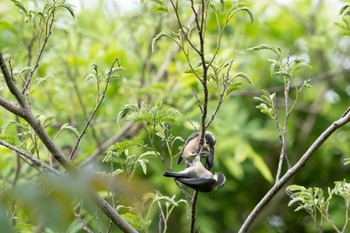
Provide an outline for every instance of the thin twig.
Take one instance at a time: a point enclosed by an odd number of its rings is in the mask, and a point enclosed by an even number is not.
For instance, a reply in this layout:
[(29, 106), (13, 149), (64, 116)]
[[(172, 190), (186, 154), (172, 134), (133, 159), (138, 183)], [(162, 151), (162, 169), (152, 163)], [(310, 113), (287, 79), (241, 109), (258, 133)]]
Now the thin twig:
[(84, 128), (75, 145), (73, 149), (69, 158), (71, 160), (73, 159), (74, 153), (75, 153), (82, 138), (85, 135), (86, 131), (90, 124), (97, 111), (101, 105), (105, 97), (106, 93), (109, 83), (111, 75), (113, 71), (113, 69), (116, 63), (118, 64), (118, 67), (120, 67), (119, 61), (117, 57), (112, 64), (110, 68), (109, 72), (107, 76), (105, 87), (102, 93), (101, 99), (100, 99), (92, 113)]
[[(288, 77), (285, 77), (284, 82), (285, 89), (284, 90), (285, 110), (285, 116), (283, 126), (280, 133), (281, 145), (281, 151), (279, 159), (278, 167), (276, 177), (275, 182), (278, 182), (282, 172), (283, 161), (287, 158), (287, 144), (286, 146), (287, 140), (287, 127), (289, 116), (289, 101), (288, 96), (289, 98), (289, 93), (290, 81)], [(277, 121), (279, 120), (277, 119), (276, 119)]]
[[(177, 5), (175, 4), (174, 4), (173, 0), (170, 1), (170, 2), (174, 10), (177, 20), (178, 24), (179, 24), (179, 28), (184, 36), (185, 34), (186, 36), (186, 31), (185, 33), (184, 28), (181, 22), (181, 20), (178, 13)], [(195, 51), (199, 54), (200, 54), (200, 52), (195, 46), (190, 39), (191, 38), (186, 37), (186, 40)], [(195, 18), (197, 18), (197, 15), (195, 14)], [(193, 11), (195, 12), (195, 10)]]
[(223, 103), (223, 98), (230, 83), (229, 77), (229, 73), (232, 68), (233, 60), (231, 60), (229, 64), (229, 66), (226, 74), (224, 80), (224, 87), (219, 97), (219, 100), (217, 105), (215, 109), (205, 127), (208, 128), (214, 119), (218, 112), (220, 108), (222, 103)]
[(259, 214), (264, 208), (274, 197), (293, 176), (302, 168), (311, 157), (318, 148), (338, 129), (346, 124), (350, 122), (350, 113), (348, 109), (340, 118), (332, 123), (314, 142), (308, 149), (301, 157), (296, 164), (287, 171), (274, 185), (265, 195), (255, 207), (251, 212), (242, 225), (238, 233), (246, 233), (255, 220)]
[[(68, 62), (62, 61), (62, 62), (65, 67), (65, 71), (66, 69), (67, 76), (73, 85), (73, 88), (75, 92), (81, 108), (84, 116), (85, 120), (88, 120), (89, 115), (88, 117), (87, 109), (83, 100), (82, 95), (80, 91), (79, 86), (77, 83), (77, 79), (74, 77), (77, 76), (76, 72), (75, 73), (76, 75), (74, 75), (72, 73), (67, 63)], [(98, 147), (100, 143), (98, 139), (97, 133), (93, 124), (90, 124), (90, 129), (92, 133), (92, 137), (94, 138), (97, 148)], [(86, 122), (83, 123), (86, 124)], [(61, 60), (63, 60), (62, 58)]]
[(88, 233), (94, 233), (87, 225), (83, 219), (81, 218), (80, 214), (79, 214), (75, 212), (73, 213), (75, 217), (79, 222), (81, 225), (83, 230)]
[(40, 60), (47, 43), (52, 32), (52, 29), (55, 18), (55, 12), (53, 9), (52, 14), (51, 21), (49, 25), (48, 31), (44, 39), (43, 44), (40, 49), (34, 66), (31, 71), (26, 78), (24, 86), (22, 90), (22, 94), (24, 94), (27, 90), (28, 89), (32, 78), (36, 70), (39, 66), (39, 62)]
[[(201, 18), (199, 18), (198, 14), (194, 6), (194, 2), (195, 1), (191, 0), (191, 7), (193, 12), (195, 16), (195, 21), (197, 28), (200, 47), (200, 51), (198, 53), (200, 57), (202, 65), (203, 76), (201, 80), (201, 83), (203, 87), (203, 92), (204, 96), (203, 103), (203, 107), (201, 107), (202, 112), (201, 117), (201, 130), (198, 154), (201, 151), (204, 143), (204, 139), (206, 128), (206, 122), (208, 103), (208, 91), (207, 82), (208, 66), (206, 65), (204, 48), (205, 44), (204, 40), (205, 26), (205, 19), (204, 15), (205, 7), (205, 2), (202, 0), (198, 11), (202, 10), (201, 14)], [(192, 203), (191, 208), (190, 229), (190, 233), (194, 233), (195, 229), (196, 213), (196, 206), (198, 195), (198, 191), (194, 191), (193, 197), (191, 203)]]
[(201, 112), (202, 114), (203, 112), (203, 111), (200, 100), (199, 100), (196, 90), (193, 88), (192, 90), (193, 94), (195, 97), (199, 108)]
[[(289, 108), (289, 98), (290, 84), (291, 78), (285, 75), (284, 80), (284, 102), (285, 112), (284, 123), (282, 128), (282, 132), (279, 132), (281, 141), (281, 151), (279, 159), (278, 167), (275, 182), (279, 182), (278, 181), (282, 173), (283, 161), (286, 160), (288, 166), (288, 170), (291, 166), (291, 165), (288, 158), (287, 151), (287, 127), (289, 118), (289, 114), (291, 110), (293, 107)], [(291, 48), (288, 55), (286, 64), (286, 68), (289, 68), (290, 64), (290, 57), (292, 52), (292, 48)], [(278, 119), (275, 120), (278, 121)]]

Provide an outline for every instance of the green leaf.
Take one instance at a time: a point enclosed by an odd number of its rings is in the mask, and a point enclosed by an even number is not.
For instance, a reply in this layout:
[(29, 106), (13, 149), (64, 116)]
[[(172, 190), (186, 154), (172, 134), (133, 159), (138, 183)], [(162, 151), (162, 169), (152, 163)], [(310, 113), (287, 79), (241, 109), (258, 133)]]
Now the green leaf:
[(66, 130), (71, 132), (77, 137), (75, 138), (79, 138), (80, 135), (76, 128), (75, 129), (72, 125), (71, 127), (68, 123), (64, 123), (66, 124), (62, 125), (59, 131), (60, 132), (64, 130)]
[(66, 9), (70, 14), (73, 18), (75, 18), (75, 14), (74, 5), (67, 3), (61, 3), (57, 5), (57, 8), (61, 7), (62, 8)]
[(11, 120), (7, 122), (1, 127), (1, 133), (0, 133), (1, 135), (5, 135), (8, 127), (12, 125), (18, 125), (18, 122), (14, 120)]
[(245, 79), (248, 83), (253, 84), (252, 80), (248, 77), (249, 76), (242, 72), (239, 73), (234, 76), (234, 78), (239, 77), (241, 77)]
[(254, 24), (255, 20), (253, 13), (251, 12), (249, 8), (243, 7), (245, 8), (240, 9), (248, 13), (249, 16), (251, 21), (251, 24)]
[(121, 215), (125, 220), (131, 224), (131, 226), (137, 230), (141, 230), (143, 229), (142, 226), (142, 219), (138, 215), (128, 212), (124, 214), (121, 214)]
[(157, 6), (153, 7), (153, 10), (158, 11), (170, 12), (169, 11), (168, 9), (167, 6), (163, 5), (161, 6)]
[(244, 83), (240, 82), (232, 82), (234, 83), (230, 83), (229, 87), (227, 89), (225, 95), (226, 93), (226, 96), (230, 94), (235, 91), (244, 89), (242, 88), (242, 84)]
[(21, 1), (15, 0), (11, 0), (16, 6), (26, 14), (29, 12), (27, 10)]
[(131, 113), (138, 112), (139, 110), (138, 106), (135, 104), (125, 104), (127, 105), (123, 105), (120, 109), (117, 115), (117, 122), (119, 123), (124, 119)]
[(275, 46), (268, 44), (264, 44), (250, 48), (247, 49), (247, 51), (254, 51), (265, 50), (269, 50), (273, 52), (279, 57), (280, 57), (281, 53), (281, 49), (277, 47), (277, 49)]
[(224, 0), (220, 0), (221, 10), (223, 13), (225, 10), (225, 1)]
[(339, 11), (339, 15), (341, 15), (348, 9), (350, 5), (348, 4), (344, 5)]
[(147, 168), (146, 164), (148, 161), (149, 160), (139, 159), (137, 161), (141, 166), (144, 174), (147, 174)]
[(286, 77), (290, 79), (292, 79), (292, 76), (289, 72), (285, 71), (278, 71), (274, 73), (276, 75), (280, 75), (284, 77)]

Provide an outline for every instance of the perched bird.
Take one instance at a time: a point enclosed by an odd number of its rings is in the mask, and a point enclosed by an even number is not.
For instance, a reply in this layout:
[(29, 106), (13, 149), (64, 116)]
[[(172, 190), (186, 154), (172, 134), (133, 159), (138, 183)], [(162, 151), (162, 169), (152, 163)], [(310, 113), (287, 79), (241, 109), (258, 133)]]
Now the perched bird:
[[(177, 164), (179, 165), (182, 161), (184, 158), (186, 168), (190, 167), (194, 159), (198, 154), (200, 138), (200, 133), (196, 132), (192, 134), (191, 134), (185, 142), (185, 144), (180, 153), (179, 159)], [(214, 155), (214, 146), (216, 142), (216, 139), (212, 133), (206, 130), (204, 138), (204, 142), (200, 156), (206, 158), (206, 161), (205, 168), (211, 171), (212, 167), (213, 167)]]
[(184, 170), (180, 172), (170, 172), (168, 171), (164, 172), (163, 176), (168, 177), (172, 177), (187, 186), (198, 191), (205, 192), (209, 192), (220, 188), (224, 185), (226, 181), (226, 177), (222, 173), (218, 172), (214, 174), (204, 168), (204, 167), (200, 161), (200, 157), (198, 155), (193, 161), (192, 166), (188, 167)]

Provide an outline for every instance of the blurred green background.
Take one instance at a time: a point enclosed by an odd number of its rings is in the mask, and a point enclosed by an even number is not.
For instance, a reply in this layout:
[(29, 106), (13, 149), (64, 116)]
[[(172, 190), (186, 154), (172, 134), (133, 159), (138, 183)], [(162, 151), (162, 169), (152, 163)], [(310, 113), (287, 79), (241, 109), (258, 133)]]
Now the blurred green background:
[[(247, 49), (262, 44), (271, 44), (282, 49), (282, 57), (287, 57), (292, 48), (291, 58), (299, 57), (312, 67), (299, 70), (293, 75), (297, 83), (310, 79), (311, 88), (303, 89), (290, 116), (287, 135), (288, 143), (287, 151), (293, 165), (323, 130), (341, 115), (350, 104), (350, 37), (341, 27), (342, 19), (338, 12), (346, 2), (333, 0), (257, 1), (248, 0), (244, 2), (254, 14), (256, 20), (252, 25), (247, 14), (241, 13), (234, 17), (225, 30), (219, 56), (226, 60), (234, 59), (232, 73), (244, 72), (253, 81), (253, 85), (243, 82), (243, 89), (234, 92), (227, 97), (209, 130), (216, 136), (214, 171), (223, 172), (228, 179), (224, 187), (211, 193), (199, 193), (197, 222), (201, 232), (237, 232), (245, 218), (272, 185), (271, 177), (275, 177), (281, 146), (274, 122), (254, 107), (259, 103), (252, 97), (260, 96), (262, 89), (277, 93), (279, 110), (283, 108), (283, 81), (271, 77), (269, 59), (275, 59), (274, 54), (268, 51), (247, 51)], [(151, 1), (101, 1), (70, 1), (75, 7), (75, 18), (62, 8), (57, 11), (51, 36), (34, 77), (37, 84), (32, 85), (31, 106), (35, 114), (47, 117), (54, 116), (52, 124), (47, 129), (52, 137), (66, 122), (80, 132), (95, 106), (97, 93), (95, 80), (86, 78), (93, 72), (92, 65), (96, 64), (102, 73), (109, 68), (114, 59), (118, 58), (123, 70), (111, 81), (104, 101), (92, 123), (93, 130), (89, 129), (78, 148), (76, 162), (81, 162), (121, 129), (126, 122), (117, 123), (117, 114), (122, 106), (143, 101), (153, 105), (161, 103), (177, 109), (182, 115), (171, 133), (186, 139), (193, 131), (193, 125), (200, 127), (200, 111), (193, 93), (193, 89), (201, 96), (201, 87), (195, 78), (184, 72), (187, 68), (185, 57), (177, 50), (173, 55), (162, 76), (157, 77), (170, 52), (174, 50), (172, 41), (163, 38), (158, 41), (153, 54), (150, 48), (154, 37), (161, 32), (170, 33), (178, 29), (174, 14), (154, 10), (155, 3)], [(19, 85), (24, 79), (24, 68), (32, 65), (38, 51), (37, 40), (31, 40), (38, 31), (33, 22), (25, 22), (23, 14), (12, 1), (1, 1), (0, 6), (0, 48), (2, 53), (11, 58), (11, 64)], [(320, 187), (325, 189), (333, 186), (333, 182), (349, 177), (350, 167), (343, 165), (343, 159), (350, 156), (350, 129), (347, 125), (327, 140), (289, 184)], [(120, 186), (120, 199), (123, 203), (129, 194), (136, 197), (123, 204), (136, 208), (134, 212), (146, 214), (150, 204), (143, 204), (143, 194), (157, 191), (166, 196), (176, 195), (176, 200), (185, 199), (173, 181), (161, 175), (167, 169), (158, 157), (150, 157), (148, 162), (146, 175), (139, 166), (130, 182)], [(282, 190), (263, 211), (253, 226), (250, 232), (317, 232), (311, 219), (305, 212), (294, 212), (295, 206), (288, 207), (289, 198)], [(2, 193), (12, 189), (17, 170), (16, 154), (0, 146), (0, 172)], [(31, 232), (38, 223), (30, 216), (31, 209), (38, 204), (12, 206), (8, 212), (18, 217), (17, 224), (21, 232)], [(168, 221), (168, 232), (187, 232), (189, 225), (189, 207), (181, 203), (173, 212)], [(22, 162), (18, 180), (19, 187), (38, 182), (37, 171), (27, 164)], [(208, 53), (215, 50), (218, 31), (214, 13), (209, 15), (206, 39)], [(76, 135), (71, 131), (64, 131), (54, 139), (60, 148), (70, 150), (76, 142)], [(89, 226), (97, 232), (100, 226), (108, 225), (102, 215), (100, 221), (96, 220), (100, 213), (92, 207), (84, 216)], [(47, 228), (45, 232), (84, 232), (77, 220), (68, 217), (65, 229)], [(158, 206), (153, 206), (150, 212), (149, 232), (157, 232), (159, 212)], [(336, 223), (343, 224), (344, 210), (339, 207), (342, 203), (335, 202), (332, 212), (333, 219)], [(217, 103), (217, 96), (214, 89), (209, 85), (209, 115), (213, 112)], [(190, 18), (191, 12), (188, 1), (182, 1), (181, 18), (185, 23)], [(4, 126), (15, 117), (1, 107), (0, 125)], [(145, 130), (129, 131), (128, 138), (137, 136), (149, 145)], [(3, 98), (15, 101), (5, 86), (4, 80), (0, 79), (0, 93)], [(22, 1), (30, 9), (43, 9), (44, 1)], [(4, 134), (17, 140), (16, 126), (9, 126)], [(178, 154), (183, 142), (176, 141), (172, 154)], [(38, 199), (42, 194), (30, 189), (23, 189)], [(47, 152), (39, 145), (42, 160), (47, 160)], [(109, 169), (110, 165), (104, 163), (97, 169), (101, 171)], [(28, 62), (30, 48), (32, 52), (33, 59)], [(220, 1), (214, 1), (215, 7), (220, 8)], [(160, 141), (156, 146), (158, 150), (162, 150)], [(112, 165), (117, 169), (120, 164), (116, 162)], [(226, 9), (233, 3), (226, 1)], [(323, 232), (330, 232), (326, 225)], [(176, 171), (183, 167), (173, 166)], [(223, 19), (224, 12), (217, 15)], [(289, 97), (294, 100), (294, 91)], [(111, 232), (120, 232), (112, 227)], [(105, 158), (103, 153), (99, 159)]]

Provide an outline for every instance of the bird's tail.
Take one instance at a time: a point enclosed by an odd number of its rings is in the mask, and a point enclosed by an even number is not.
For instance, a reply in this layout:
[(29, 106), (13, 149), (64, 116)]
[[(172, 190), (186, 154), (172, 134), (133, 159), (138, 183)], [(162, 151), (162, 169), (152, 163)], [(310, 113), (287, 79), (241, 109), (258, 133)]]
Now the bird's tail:
[(163, 173), (163, 176), (168, 177), (180, 178), (184, 177), (183, 174), (182, 174), (175, 172), (174, 172), (167, 171)]

